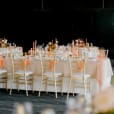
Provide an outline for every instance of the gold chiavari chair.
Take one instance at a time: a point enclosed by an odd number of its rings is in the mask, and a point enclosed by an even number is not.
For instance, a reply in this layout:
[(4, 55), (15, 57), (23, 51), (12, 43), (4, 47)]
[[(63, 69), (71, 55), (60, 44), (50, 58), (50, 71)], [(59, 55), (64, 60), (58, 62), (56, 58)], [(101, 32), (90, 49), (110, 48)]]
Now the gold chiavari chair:
[(61, 91), (62, 94), (63, 77), (61, 72), (57, 72), (56, 69), (56, 65), (58, 64), (59, 60), (55, 55), (48, 56), (50, 57), (48, 59), (43, 57), (40, 55), (40, 60), (42, 72), (42, 77), (40, 86), (39, 95), (40, 97), (41, 90), (44, 83), (46, 87), (46, 91), (48, 94), (48, 88), (49, 86), (53, 86), (54, 87), (55, 95), (56, 99), (58, 97), (57, 92), (58, 94), (58, 87), (60, 87)]
[(90, 87), (88, 79), (90, 76), (88, 73), (87, 75), (85, 69), (87, 60), (86, 59), (81, 57), (82, 56), (78, 57), (75, 57), (69, 56), (68, 59), (69, 68), (70, 72), (70, 77), (68, 89), (67, 94), (67, 98), (69, 98), (69, 93), (71, 93), (72, 91), (74, 97), (75, 88), (76, 89), (80, 89), (78, 88), (84, 89), (84, 95), (86, 96), (87, 89), (90, 89)]
[(4, 83), (6, 87), (7, 90), (8, 88), (7, 89), (7, 84), (8, 78), (7, 71), (4, 66), (5, 66), (5, 58), (2, 56), (0, 56), (0, 83), (4, 84), (2, 83)]
[[(46, 86), (47, 85), (46, 83), (47, 83), (47, 77), (44, 76), (44, 61), (43, 61), (43, 57), (41, 53), (39, 53), (39, 61), (40, 61), (40, 67), (39, 67), (41, 69), (41, 81), (40, 81), (40, 88), (39, 88), (39, 93), (38, 94), (39, 97), (41, 95), (42, 88), (44, 84)], [(45, 87), (46, 88), (46, 87)], [(46, 90), (47, 90), (47, 89)]]
[[(33, 76), (33, 72), (29, 70), (30, 61), (29, 57), (17, 58), (16, 59), (13, 55), (11, 58), (12, 62), (12, 84), (16, 82), (16, 84), (19, 92), (20, 86), (20, 85), (24, 85), (25, 87), (26, 92), (26, 96), (28, 96), (28, 85), (32, 86), (32, 92), (33, 90), (33, 82), (34, 84)], [(12, 87), (11, 85), (10, 94), (11, 96), (12, 93)]]

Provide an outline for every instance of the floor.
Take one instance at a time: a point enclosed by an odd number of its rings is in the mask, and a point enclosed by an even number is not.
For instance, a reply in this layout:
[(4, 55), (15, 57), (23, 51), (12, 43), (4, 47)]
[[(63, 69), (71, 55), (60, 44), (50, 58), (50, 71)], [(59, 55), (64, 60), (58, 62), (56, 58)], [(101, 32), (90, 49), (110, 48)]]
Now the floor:
[(17, 103), (21, 103), (28, 102), (32, 103), (33, 107), (33, 109), (34, 113), (32, 114), (40, 114), (40, 113), (43, 109), (47, 107), (51, 107), (51, 108), (55, 109), (56, 113), (59, 114), (63, 114), (63, 113), (65, 109), (65, 107), (66, 95), (61, 96), (61, 94), (58, 95), (58, 99), (55, 98), (54, 93), (47, 93), (49, 94), (43, 93), (42, 92), (41, 97), (39, 97), (37, 96), (37, 92), (34, 93), (34, 94), (30, 92), (29, 91), (29, 95), (28, 98), (25, 94), (25, 91), (20, 91), (19, 93), (15, 90), (11, 96), (9, 94), (6, 90), (0, 90), (0, 114), (12, 114), (12, 113), (14, 109), (14, 104)]

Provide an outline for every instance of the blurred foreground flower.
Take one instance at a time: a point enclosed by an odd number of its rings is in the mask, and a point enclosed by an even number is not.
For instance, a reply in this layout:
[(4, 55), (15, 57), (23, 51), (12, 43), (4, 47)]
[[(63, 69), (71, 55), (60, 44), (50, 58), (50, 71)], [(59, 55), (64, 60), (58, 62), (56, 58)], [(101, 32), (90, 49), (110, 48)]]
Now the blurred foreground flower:
[(56, 114), (55, 110), (52, 108), (48, 108), (44, 109), (41, 113), (42, 114)]
[(95, 113), (102, 114), (114, 114), (114, 87), (109, 87), (111, 88), (107, 88), (106, 90), (100, 92), (95, 95), (92, 102), (93, 108), (95, 112)]

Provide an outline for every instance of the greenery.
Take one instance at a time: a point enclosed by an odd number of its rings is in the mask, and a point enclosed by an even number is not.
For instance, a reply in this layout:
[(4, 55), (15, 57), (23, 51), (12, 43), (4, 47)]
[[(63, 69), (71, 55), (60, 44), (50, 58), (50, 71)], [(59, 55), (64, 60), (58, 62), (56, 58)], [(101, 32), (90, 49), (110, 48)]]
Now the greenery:
[(104, 112), (100, 112), (96, 114), (114, 114), (114, 110), (110, 110), (112, 111)]
[(114, 85), (114, 76), (112, 76), (111, 79), (111, 85)]

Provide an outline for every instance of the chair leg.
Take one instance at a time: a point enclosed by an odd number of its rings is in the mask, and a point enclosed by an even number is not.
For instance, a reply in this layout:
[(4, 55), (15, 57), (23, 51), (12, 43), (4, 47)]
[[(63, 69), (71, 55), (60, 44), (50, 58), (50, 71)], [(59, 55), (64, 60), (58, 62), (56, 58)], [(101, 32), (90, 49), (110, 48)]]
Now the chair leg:
[(8, 84), (6, 79), (6, 89), (8, 92)]
[(84, 80), (84, 94), (86, 98), (86, 80)]
[(19, 92), (19, 82), (17, 82), (18, 94)]
[(38, 95), (40, 98), (41, 93), (40, 89)]
[(26, 91), (26, 96), (28, 96), (28, 90), (27, 81), (25, 81)]
[(42, 85), (42, 80), (41, 83), (41, 87), (40, 85), (38, 96), (40, 97)]
[(68, 89), (67, 96), (67, 100), (69, 97), (69, 91)]
[(10, 90), (10, 96), (12, 93), (12, 87)]
[(9, 92), (10, 96), (12, 94), (12, 90), (13, 80), (11, 84), (10, 93)]
[(63, 88), (61, 91), (61, 96), (63, 96)]
[(58, 98), (57, 92), (57, 88), (56, 81), (55, 82), (55, 97)]
[(73, 95), (74, 96), (75, 91), (74, 93), (75, 89), (75, 84), (73, 83), (72, 87), (73, 85), (72, 89), (73, 87), (73, 93), (72, 91)]
[(28, 96), (28, 90), (26, 90), (26, 96)]
[(48, 94), (48, 79), (46, 79), (46, 94)]
[(71, 79), (70, 82), (67, 93), (67, 100), (69, 97), (69, 92), (71, 88)]
[(73, 92), (73, 97), (74, 95), (74, 90)]
[(11, 86), (10, 93), (9, 93), (11, 96), (12, 92), (12, 83)]
[(61, 96), (63, 96), (63, 81), (62, 79), (61, 90)]
[(55, 93), (56, 98), (58, 98), (57, 91)]
[(34, 80), (32, 78), (32, 93), (34, 93)]

